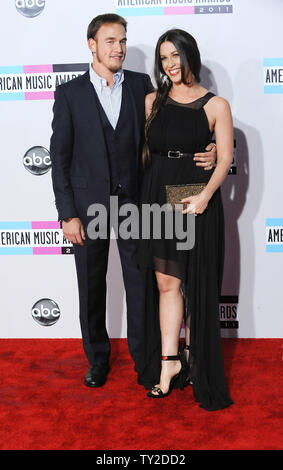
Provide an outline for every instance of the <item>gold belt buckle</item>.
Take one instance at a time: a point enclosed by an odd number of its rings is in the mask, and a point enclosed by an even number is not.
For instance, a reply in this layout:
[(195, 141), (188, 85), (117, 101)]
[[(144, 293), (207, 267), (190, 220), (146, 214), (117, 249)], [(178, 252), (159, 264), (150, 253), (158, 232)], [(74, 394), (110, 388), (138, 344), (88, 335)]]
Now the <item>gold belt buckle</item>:
[[(168, 151), (168, 158), (180, 158), (181, 156), (181, 152), (179, 151)], [(175, 154), (174, 156), (171, 154)]]

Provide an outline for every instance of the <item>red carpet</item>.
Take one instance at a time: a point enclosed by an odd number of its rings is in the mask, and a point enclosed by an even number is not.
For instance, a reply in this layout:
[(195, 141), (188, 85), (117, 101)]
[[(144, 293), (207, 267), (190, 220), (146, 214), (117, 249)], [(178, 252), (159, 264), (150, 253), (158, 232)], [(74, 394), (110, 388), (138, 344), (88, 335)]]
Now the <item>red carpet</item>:
[(208, 412), (198, 407), (193, 398), (191, 388), (187, 387), (184, 391), (174, 390), (168, 398), (161, 400), (148, 399), (145, 390), (136, 384), (136, 376), (128, 353), (126, 340), (112, 340), (112, 368), (107, 382), (103, 388), (89, 389), (83, 385), (83, 378), (88, 366), (83, 353), (80, 340), (43, 340), (0, 340), (1, 385), (0, 396), (0, 450), (7, 450), (89, 450), (156, 450), (241, 449), (258, 450), (282, 448), (282, 364), (282, 340), (276, 339), (246, 340), (222, 340), (226, 373), (231, 395), (235, 403), (230, 408), (215, 412)]

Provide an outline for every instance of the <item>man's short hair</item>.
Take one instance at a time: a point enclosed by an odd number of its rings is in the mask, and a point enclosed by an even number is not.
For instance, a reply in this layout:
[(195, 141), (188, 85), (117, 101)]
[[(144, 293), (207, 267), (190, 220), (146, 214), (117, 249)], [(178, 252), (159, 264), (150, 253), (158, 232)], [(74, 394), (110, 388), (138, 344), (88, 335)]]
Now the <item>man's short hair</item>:
[(96, 17), (92, 20), (88, 27), (87, 34), (87, 39), (94, 38), (95, 38), (96, 35), (99, 29), (103, 24), (116, 23), (121, 24), (125, 29), (126, 32), (127, 30), (127, 21), (122, 17), (116, 14), (110, 14), (112, 13), (108, 14), (103, 14)]

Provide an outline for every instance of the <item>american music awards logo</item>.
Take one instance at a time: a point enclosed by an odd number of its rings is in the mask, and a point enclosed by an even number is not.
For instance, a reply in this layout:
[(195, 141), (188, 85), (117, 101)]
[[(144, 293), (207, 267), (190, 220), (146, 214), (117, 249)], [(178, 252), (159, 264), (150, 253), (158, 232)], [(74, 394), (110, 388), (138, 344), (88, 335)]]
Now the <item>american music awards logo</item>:
[(218, 14), (233, 13), (233, 0), (115, 0), (116, 4), (116, 13), (122, 16), (139, 16), (170, 15), (182, 15), (205, 14)]
[(0, 255), (58, 255), (73, 254), (73, 246), (64, 236), (59, 222), (51, 221), (40, 221), (26, 222), (0, 222)]
[(219, 305), (219, 309), (220, 325), (221, 329), (239, 329), (239, 322), (237, 316), (238, 300), (238, 296), (221, 296)]
[(267, 218), (266, 221), (266, 252), (270, 253), (274, 253), (283, 252), (283, 218)]
[[(238, 295), (223, 295), (220, 297), (219, 308), (219, 312), (220, 328), (224, 330), (233, 329), (239, 329), (239, 323), (237, 314), (238, 306)], [(182, 329), (186, 328), (184, 322), (182, 324)]]
[(55, 91), (57, 86), (73, 79), (85, 73), (89, 69), (89, 64), (85, 63), (81, 64), (64, 64), (42, 65), (7, 66), (0, 66), (0, 101), (34, 100), (53, 100)]
[(279, 94), (283, 93), (283, 58), (266, 58), (263, 60), (264, 74), (264, 94)]

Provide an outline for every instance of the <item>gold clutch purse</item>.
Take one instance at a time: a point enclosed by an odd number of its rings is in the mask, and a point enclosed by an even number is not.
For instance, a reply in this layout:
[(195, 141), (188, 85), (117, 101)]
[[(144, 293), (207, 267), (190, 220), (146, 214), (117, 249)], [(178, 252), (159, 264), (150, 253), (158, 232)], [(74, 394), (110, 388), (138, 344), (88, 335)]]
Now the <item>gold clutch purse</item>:
[(167, 185), (165, 186), (166, 190), (166, 197), (167, 203), (171, 205), (173, 210), (175, 209), (175, 205), (178, 204), (182, 204), (180, 201), (185, 198), (197, 195), (205, 188), (206, 184), (207, 183), (195, 183), (193, 184), (171, 185)]

